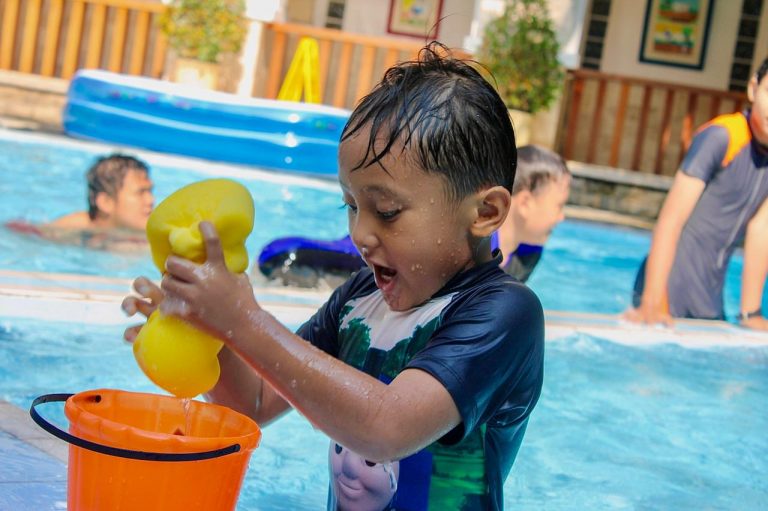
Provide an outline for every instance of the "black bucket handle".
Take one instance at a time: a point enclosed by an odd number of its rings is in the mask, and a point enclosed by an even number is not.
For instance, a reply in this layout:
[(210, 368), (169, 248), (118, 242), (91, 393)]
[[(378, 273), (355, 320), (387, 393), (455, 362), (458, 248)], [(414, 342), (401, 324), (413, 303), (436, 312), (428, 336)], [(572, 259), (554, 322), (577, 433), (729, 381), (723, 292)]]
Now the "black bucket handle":
[(53, 402), (64, 402), (74, 394), (70, 393), (45, 394), (34, 399), (29, 410), (32, 419), (42, 428), (52, 435), (73, 445), (102, 454), (131, 459), (147, 461), (179, 462), (198, 461), (216, 458), (240, 451), (240, 445), (236, 444), (215, 450), (192, 453), (162, 453), (132, 450), (108, 446), (77, 437), (59, 428), (45, 419), (37, 412), (36, 407), (41, 404)]

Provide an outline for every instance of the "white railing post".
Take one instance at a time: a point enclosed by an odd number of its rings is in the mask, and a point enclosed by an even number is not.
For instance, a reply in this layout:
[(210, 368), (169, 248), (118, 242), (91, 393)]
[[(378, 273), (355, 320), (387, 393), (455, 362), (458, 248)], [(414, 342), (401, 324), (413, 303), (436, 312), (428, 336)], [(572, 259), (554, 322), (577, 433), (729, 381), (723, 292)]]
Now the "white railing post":
[(240, 55), (240, 63), (242, 71), (236, 90), (237, 95), (250, 97), (252, 94), (265, 23), (276, 21), (281, 15), (283, 8), (283, 0), (246, 0), (246, 15), (249, 20), (249, 27), (247, 36)]

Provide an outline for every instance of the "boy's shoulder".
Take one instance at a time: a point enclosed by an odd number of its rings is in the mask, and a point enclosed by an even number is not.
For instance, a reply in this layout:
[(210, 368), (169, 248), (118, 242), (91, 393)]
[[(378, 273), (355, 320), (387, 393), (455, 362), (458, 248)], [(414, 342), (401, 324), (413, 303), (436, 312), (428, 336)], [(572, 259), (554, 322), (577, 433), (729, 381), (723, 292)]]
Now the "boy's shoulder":
[(743, 148), (751, 142), (752, 135), (748, 119), (742, 111), (729, 114), (724, 114), (716, 117), (702, 126), (697, 132), (697, 138), (702, 139), (697, 145), (700, 150), (707, 150), (717, 154), (720, 158), (722, 167), (727, 166)]

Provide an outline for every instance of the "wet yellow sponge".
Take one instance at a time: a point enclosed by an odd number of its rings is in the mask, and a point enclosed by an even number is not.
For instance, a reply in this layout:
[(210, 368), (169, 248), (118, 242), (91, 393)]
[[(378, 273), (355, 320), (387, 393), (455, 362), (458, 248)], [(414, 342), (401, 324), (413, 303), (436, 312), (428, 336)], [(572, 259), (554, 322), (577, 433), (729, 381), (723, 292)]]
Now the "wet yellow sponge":
[(226, 265), (231, 272), (240, 273), (246, 270), (249, 262), (245, 242), (253, 227), (254, 217), (254, 205), (250, 194), (244, 186), (234, 181), (226, 179), (211, 179), (190, 184), (176, 191), (161, 202), (149, 217), (147, 225), (147, 235), (151, 248), (154, 263), (162, 273), (166, 259), (172, 253), (197, 263), (205, 262), (205, 249), (199, 227), (200, 221), (209, 221), (214, 225), (218, 233), (223, 247)]
[[(234, 273), (244, 272), (249, 264), (245, 242), (253, 227), (254, 217), (254, 205), (248, 189), (236, 182), (226, 179), (212, 179), (191, 184), (176, 191), (159, 204), (148, 220), (147, 233), (154, 263), (163, 273), (167, 256), (174, 254), (198, 263), (205, 262), (205, 248), (199, 226), (200, 221), (209, 221), (215, 226), (221, 241), (227, 268)], [(217, 355), (223, 345), (221, 341), (174, 316), (163, 315), (159, 310), (153, 313), (139, 333), (133, 347), (135, 358), (146, 375), (158, 386), (179, 397), (192, 397), (210, 390), (218, 381), (220, 370)]]

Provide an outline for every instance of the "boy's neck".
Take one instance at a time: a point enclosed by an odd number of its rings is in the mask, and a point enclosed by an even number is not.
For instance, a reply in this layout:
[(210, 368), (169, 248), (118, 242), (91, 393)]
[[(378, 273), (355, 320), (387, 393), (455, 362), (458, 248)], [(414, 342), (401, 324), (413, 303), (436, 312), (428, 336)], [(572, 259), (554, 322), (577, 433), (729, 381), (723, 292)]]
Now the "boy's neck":
[(499, 240), (499, 249), (501, 250), (503, 258), (502, 265), (507, 263), (509, 255), (516, 251), (520, 244), (520, 241), (517, 235), (521, 230), (515, 225), (516, 221), (516, 218), (512, 213), (507, 219), (498, 232)]

